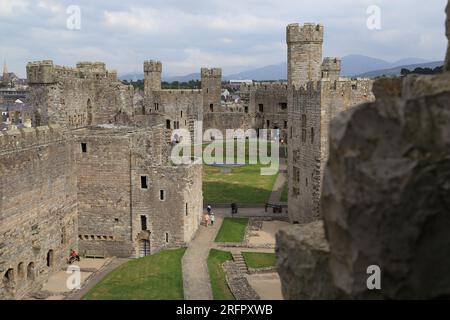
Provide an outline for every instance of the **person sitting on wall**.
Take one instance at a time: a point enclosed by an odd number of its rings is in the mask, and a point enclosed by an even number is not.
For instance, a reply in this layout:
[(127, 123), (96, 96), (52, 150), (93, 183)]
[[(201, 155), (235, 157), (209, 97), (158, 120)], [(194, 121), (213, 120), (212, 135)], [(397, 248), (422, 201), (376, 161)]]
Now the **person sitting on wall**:
[(80, 261), (80, 257), (79, 256), (75, 250), (71, 249), (69, 261), (69, 265), (70, 264), (76, 261)]

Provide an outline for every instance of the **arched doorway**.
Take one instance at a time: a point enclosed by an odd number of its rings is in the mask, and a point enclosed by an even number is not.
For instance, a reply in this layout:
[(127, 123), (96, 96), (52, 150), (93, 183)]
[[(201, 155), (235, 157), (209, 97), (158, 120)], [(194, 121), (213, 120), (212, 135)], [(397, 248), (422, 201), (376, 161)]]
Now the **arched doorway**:
[(4, 275), (3, 280), (3, 285), (8, 288), (10, 288), (14, 287), (15, 283), (15, 280), (14, 269), (10, 268), (11, 269), (8, 269)]
[(17, 269), (18, 273), (18, 278), (21, 279), (25, 278), (25, 264), (22, 262), (21, 261), (18, 265)]
[(27, 267), (27, 279), (32, 280), (36, 279), (35, 278), (35, 266), (34, 262), (30, 262)]
[(140, 240), (139, 245), (139, 257), (144, 257), (150, 255), (150, 241), (148, 240)]

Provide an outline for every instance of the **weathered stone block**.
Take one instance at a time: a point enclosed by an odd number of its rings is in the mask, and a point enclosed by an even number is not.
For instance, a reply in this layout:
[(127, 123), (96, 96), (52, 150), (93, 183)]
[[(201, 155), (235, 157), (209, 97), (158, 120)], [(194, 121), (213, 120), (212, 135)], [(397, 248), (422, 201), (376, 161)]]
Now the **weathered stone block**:
[(309, 224), (289, 226), (279, 231), (277, 235), (277, 251), (278, 263), (277, 267), (282, 281), (282, 290), (284, 298), (292, 300), (309, 299), (333, 299), (336, 297), (329, 267), (329, 247), (325, 237), (323, 225), (323, 221), (317, 221)]
[[(330, 139), (330, 157), (325, 175), (322, 202), (322, 211), (331, 252), (330, 265), (336, 287), (353, 298), (384, 298), (388, 299), (445, 297), (450, 295), (449, 257), (450, 239), (447, 232), (450, 227), (450, 91), (435, 93), (408, 100), (390, 99), (360, 106), (340, 116), (332, 123)], [(381, 290), (368, 291), (366, 282), (368, 277), (367, 268), (372, 265), (378, 265), (381, 269)], [(418, 77), (416, 83), (430, 82), (430, 77)], [(449, 75), (435, 77), (438, 83), (445, 80)]]

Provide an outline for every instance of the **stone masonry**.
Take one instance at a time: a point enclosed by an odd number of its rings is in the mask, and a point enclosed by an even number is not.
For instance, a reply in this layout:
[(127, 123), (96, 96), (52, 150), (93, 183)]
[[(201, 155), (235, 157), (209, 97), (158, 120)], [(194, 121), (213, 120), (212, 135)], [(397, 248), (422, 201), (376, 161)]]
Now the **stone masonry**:
[(305, 223), (320, 219), (320, 200), (324, 167), (328, 157), (328, 133), (330, 120), (340, 113), (360, 103), (373, 100), (372, 87), (372, 81), (368, 79), (348, 79), (339, 77), (341, 62), (339, 58), (326, 58), (322, 61), (323, 26), (308, 23), (303, 26), (297, 24), (289, 25), (287, 29), (289, 89), (288, 96), (288, 140), (289, 144), (288, 153), (289, 198), (288, 202), (290, 221), (294, 223)]
[[(329, 155), (324, 176), (321, 202), (322, 226), (315, 222), (298, 226), (291, 226), (279, 233), (277, 238), (278, 266), (285, 298), (330, 299), (330, 292), (338, 298), (353, 299), (446, 299), (450, 296), (450, 278), (447, 271), (450, 267), (448, 230), (450, 226), (449, 212), (450, 170), (450, 74), (448, 68), (443, 74), (428, 76), (409, 75), (403, 78), (377, 80), (374, 85), (376, 101), (362, 104), (341, 113), (331, 120), (329, 135)], [(311, 272), (311, 265), (321, 266)]]
[[(28, 63), (27, 73), (30, 90), (29, 99), (33, 109), (31, 115), (33, 128), (3, 131), (0, 135), (0, 278), (0, 299), (20, 299), (30, 292), (39, 289), (52, 273), (65, 267), (71, 248), (82, 254), (125, 257), (136, 257), (148, 255), (163, 249), (184, 246), (192, 239), (198, 227), (202, 212), (202, 168), (200, 160), (190, 165), (173, 166), (169, 160), (170, 144), (170, 132), (157, 116), (150, 120), (145, 119), (146, 110), (140, 110), (141, 114), (136, 114), (134, 89), (119, 82), (115, 71), (108, 71), (103, 63), (81, 62), (74, 68), (55, 66), (51, 60)], [(202, 96), (198, 94), (164, 94), (159, 95), (174, 103), (166, 107), (180, 106), (183, 113), (177, 121), (191, 118), (197, 108), (202, 106)], [(147, 88), (158, 89), (161, 66), (156, 63), (146, 64)], [(178, 97), (186, 97), (186, 101), (178, 102)]]

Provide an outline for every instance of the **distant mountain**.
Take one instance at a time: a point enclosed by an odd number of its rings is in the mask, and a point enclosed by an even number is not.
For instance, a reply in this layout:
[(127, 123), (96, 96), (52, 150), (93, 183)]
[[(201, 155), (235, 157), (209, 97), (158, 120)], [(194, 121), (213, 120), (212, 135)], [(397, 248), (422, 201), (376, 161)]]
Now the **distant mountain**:
[[(358, 75), (370, 76), (371, 72), (377, 73), (381, 70), (388, 70), (400, 68), (407, 66), (419, 65), (430, 63), (424, 59), (416, 58), (407, 58), (394, 62), (389, 62), (384, 60), (361, 55), (349, 55), (342, 58), (342, 76), (351, 77)], [(258, 81), (269, 80), (287, 80), (287, 62), (271, 65), (253, 69), (234, 74), (224, 76), (223, 81), (236, 80), (254, 80)], [(187, 82), (191, 80), (200, 80), (201, 77), (199, 73), (193, 73), (188, 75), (182, 76), (163, 77), (163, 81), (171, 82), (176, 81), (183, 82)], [(141, 73), (133, 73), (120, 76), (119, 80), (134, 80), (143, 79), (144, 75)]]
[(425, 63), (430, 61), (418, 58), (407, 58), (394, 62), (390, 62), (380, 59), (370, 57), (362, 55), (349, 55), (342, 58), (342, 68), (341, 75), (345, 77), (349, 77), (364, 74), (376, 70), (389, 69), (397, 67), (406, 65), (419, 64)]
[(401, 70), (403, 69), (407, 69), (411, 71), (412, 71), (417, 68), (429, 68), (433, 69), (437, 67), (443, 66), (444, 62), (443, 61), (439, 61), (437, 62), (432, 62), (417, 64), (404, 65), (388, 69), (375, 70), (358, 75), (356, 76), (359, 77), (369, 77), (371, 78), (385, 75), (386, 76), (398, 76), (401, 74)]
[(179, 82), (188, 82), (191, 80), (201, 80), (201, 74), (199, 73), (193, 73), (183, 76), (164, 77), (163, 76), (163, 81), (170, 82), (178, 81)]
[(225, 81), (230, 80), (254, 80), (258, 81), (269, 80), (287, 80), (287, 63), (281, 63), (279, 64), (266, 66), (264, 67), (250, 70), (239, 73), (226, 76), (224, 78)]

